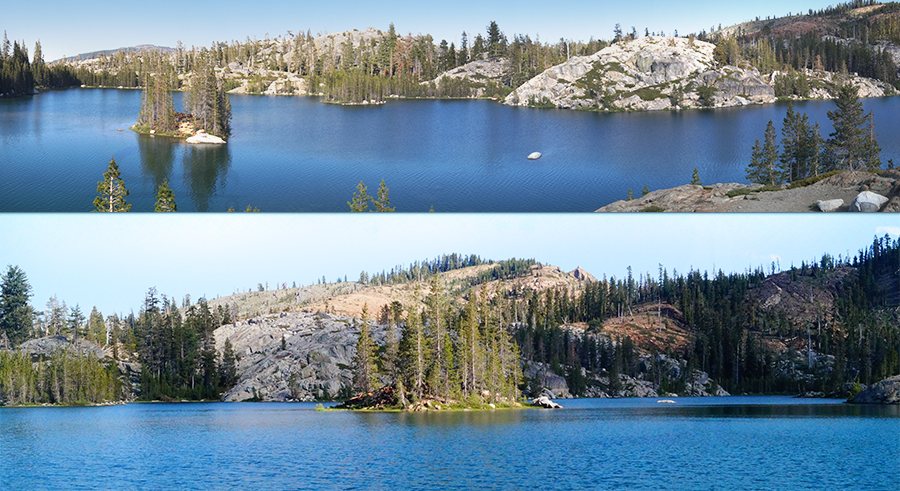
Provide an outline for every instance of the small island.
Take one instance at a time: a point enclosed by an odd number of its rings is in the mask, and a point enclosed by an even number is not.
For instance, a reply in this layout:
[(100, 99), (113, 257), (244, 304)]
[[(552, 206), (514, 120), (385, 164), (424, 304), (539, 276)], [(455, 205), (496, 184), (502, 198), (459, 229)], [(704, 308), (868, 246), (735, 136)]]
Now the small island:
[(176, 85), (176, 75), (159, 59), (154, 72), (146, 72), (141, 107), (136, 124), (130, 128), (137, 133), (185, 139), (186, 143), (207, 144), (224, 144), (230, 135), (231, 106), (224, 84), (216, 77), (213, 58), (204, 50), (198, 55), (198, 66), (192, 73), (188, 80), (183, 101), (185, 112), (175, 112), (171, 91)]

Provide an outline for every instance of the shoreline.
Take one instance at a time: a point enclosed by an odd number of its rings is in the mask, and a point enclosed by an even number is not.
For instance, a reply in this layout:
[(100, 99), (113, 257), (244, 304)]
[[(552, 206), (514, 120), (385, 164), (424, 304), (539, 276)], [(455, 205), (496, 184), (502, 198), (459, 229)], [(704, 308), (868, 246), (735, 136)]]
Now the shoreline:
[(646, 195), (629, 200), (618, 200), (593, 211), (598, 212), (747, 212), (753, 213), (765, 212), (821, 212), (817, 202), (840, 199), (843, 203), (833, 211), (847, 212), (852, 201), (860, 192), (871, 191), (883, 195), (888, 200), (879, 211), (900, 211), (900, 169), (887, 169), (875, 172), (855, 171), (843, 171), (824, 174), (808, 183), (799, 180), (793, 187), (785, 185), (773, 190), (759, 184), (719, 183), (708, 185), (684, 185), (652, 191)]

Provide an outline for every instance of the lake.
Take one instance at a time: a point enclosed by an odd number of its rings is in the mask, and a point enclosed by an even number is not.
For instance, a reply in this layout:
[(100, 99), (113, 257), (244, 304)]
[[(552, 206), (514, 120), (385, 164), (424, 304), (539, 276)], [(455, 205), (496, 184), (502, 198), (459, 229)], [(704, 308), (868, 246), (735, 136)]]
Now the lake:
[(900, 408), (851, 406), (835, 400), (803, 400), (786, 397), (727, 397), (723, 398), (678, 398), (676, 404), (657, 404), (655, 399), (589, 399), (562, 401), (565, 409), (438, 413), (374, 413), (314, 411), (314, 404), (268, 403), (146, 404), (93, 408), (0, 408), (0, 486), (4, 489), (444, 489), (896, 489), (900, 455)]
[[(787, 104), (722, 109), (608, 114), (563, 110), (507, 107), (487, 100), (392, 100), (378, 107), (346, 107), (324, 104), (312, 97), (232, 96), (234, 136), (226, 146), (191, 146), (179, 141), (136, 134), (129, 130), (139, 113), (140, 90), (67, 89), (16, 100), (0, 100), (0, 212), (92, 211), (97, 186), (112, 156), (119, 163), (134, 211), (153, 211), (157, 186), (167, 178), (174, 192), (179, 211), (243, 211), (249, 204), (265, 212), (345, 212), (357, 185), (362, 179), (373, 196), (384, 178), (397, 211), (484, 212), (587, 212), (625, 197), (630, 187), (637, 197), (644, 186), (652, 190), (688, 183), (695, 166), (703, 183), (743, 182), (754, 139), (762, 139), (767, 120), (773, 119), (780, 128)], [(863, 100), (866, 111), (873, 109), (884, 163), (890, 158), (900, 166), (900, 97)], [(825, 113), (835, 107), (830, 101), (811, 101), (795, 104), (821, 125), (824, 138), (832, 129)], [(533, 150), (544, 153), (538, 161), (525, 159)], [(175, 93), (175, 108), (181, 108), (181, 93)]]

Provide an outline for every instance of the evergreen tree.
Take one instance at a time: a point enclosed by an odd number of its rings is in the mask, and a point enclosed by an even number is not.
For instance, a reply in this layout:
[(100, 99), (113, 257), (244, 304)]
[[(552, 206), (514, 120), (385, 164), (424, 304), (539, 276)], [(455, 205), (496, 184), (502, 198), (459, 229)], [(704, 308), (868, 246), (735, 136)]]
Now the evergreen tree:
[(77, 304), (72, 310), (68, 319), (68, 324), (74, 341), (77, 341), (83, 324), (85, 320), (85, 317), (81, 310), (79, 305)]
[(499, 29), (497, 22), (491, 21), (487, 27), (487, 47), (490, 57), (498, 57), (504, 55), (504, 47), (502, 44), (502, 35)]
[(108, 169), (103, 175), (104, 180), (98, 183), (97, 191), (100, 195), (93, 202), (97, 212), (126, 212), (130, 210), (131, 204), (126, 203), (125, 198), (129, 195), (129, 191), (124, 186), (119, 168), (114, 159), (111, 159)]
[(168, 182), (166, 179), (159, 187), (155, 207), (155, 212), (173, 212), (177, 211), (177, 206), (174, 197), (174, 193), (169, 186)]
[(764, 143), (761, 151), (758, 156), (759, 162), (759, 167), (758, 174), (761, 180), (757, 182), (766, 185), (774, 185), (781, 182), (780, 176), (776, 167), (776, 163), (778, 159), (778, 150), (776, 140), (777, 136), (772, 120), (768, 121), (764, 136)]
[(223, 350), (222, 361), (219, 367), (220, 371), (220, 384), (223, 388), (228, 389), (232, 388), (237, 382), (237, 358), (233, 350), (233, 346), (230, 339), (226, 339)]
[(369, 393), (376, 389), (377, 380), (377, 368), (375, 362), (375, 347), (368, 324), (368, 314), (367, 305), (364, 305), (361, 316), (361, 324), (356, 347), (356, 353), (353, 360), (353, 385), (355, 389), (363, 393)]
[[(368, 210), (369, 202), (375, 200), (367, 194), (367, 188), (361, 180), (357, 187), (358, 192), (354, 194), (352, 201), (348, 202), (351, 212), (364, 212)], [(387, 196), (386, 191), (385, 193), (385, 199)], [(379, 192), (379, 199), (380, 197), (380, 190)]]
[(692, 177), (690, 183), (692, 185), (702, 185), (702, 183), (700, 180), (698, 170), (696, 167), (693, 170)]
[(838, 98), (834, 100), (837, 107), (836, 111), (828, 111), (827, 116), (833, 123), (834, 130), (826, 144), (827, 156), (829, 168), (833, 170), (874, 170), (880, 168), (881, 164), (879, 156), (880, 148), (875, 138), (873, 113), (864, 116), (862, 104), (859, 100), (857, 87), (847, 83), (839, 89)]
[(171, 92), (170, 71), (171, 67), (163, 62), (159, 55), (155, 55), (155, 74), (146, 69), (144, 74), (142, 100), (137, 124), (145, 126), (150, 130), (165, 132), (173, 131), (177, 125)]
[(17, 266), (8, 265), (7, 270), (0, 282), (0, 334), (4, 334), (14, 347), (27, 339), (32, 327), (32, 314), (33, 310), (27, 301), (31, 295), (31, 288), (24, 272)]
[(231, 107), (229, 98), (222, 81), (217, 78), (215, 68), (216, 60), (212, 53), (203, 48), (195, 58), (192, 68), (192, 73), (184, 101), (185, 109), (192, 115), (196, 130), (203, 130), (211, 134), (225, 137), (230, 136)]
[(389, 191), (385, 184), (384, 179), (381, 182), (378, 192), (377, 199), (373, 203), (375, 207), (374, 211), (379, 212), (394, 212), (395, 208), (390, 206)]

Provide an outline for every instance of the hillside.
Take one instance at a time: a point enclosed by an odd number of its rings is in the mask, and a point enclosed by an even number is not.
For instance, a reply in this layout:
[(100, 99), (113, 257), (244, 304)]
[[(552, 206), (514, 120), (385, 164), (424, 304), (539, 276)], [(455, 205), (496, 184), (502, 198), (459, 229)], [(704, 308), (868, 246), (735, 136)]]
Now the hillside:
[(658, 110), (676, 107), (729, 106), (771, 102), (775, 100), (774, 90), (765, 83), (756, 71), (730, 66), (717, 67), (713, 55), (715, 45), (694, 39), (651, 36), (628, 42), (619, 42), (592, 55), (584, 57), (574, 57), (562, 64), (552, 67), (515, 90), (503, 102), (510, 105), (551, 105), (562, 108), (576, 108)]

